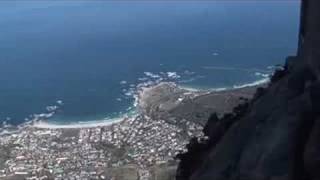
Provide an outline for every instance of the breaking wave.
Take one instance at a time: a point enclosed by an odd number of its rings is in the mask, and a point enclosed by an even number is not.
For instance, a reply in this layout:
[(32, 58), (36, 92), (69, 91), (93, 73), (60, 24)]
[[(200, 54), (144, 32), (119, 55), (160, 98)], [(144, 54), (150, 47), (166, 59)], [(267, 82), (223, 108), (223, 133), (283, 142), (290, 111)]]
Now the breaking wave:
[[(34, 117), (31, 121), (32, 126), (37, 128), (58, 129), (83, 128), (87, 128), (103, 126), (108, 126), (113, 124), (118, 123), (126, 119), (136, 118), (139, 113), (137, 109), (139, 102), (141, 92), (148, 88), (156, 85), (162, 82), (165, 82), (177, 80), (182, 77), (176, 72), (159, 72), (161, 73), (144, 72), (143, 74), (144, 76), (137, 79), (140, 81), (137, 85), (131, 84), (124, 80), (123, 80), (118, 83), (122, 86), (129, 86), (125, 88), (122, 91), (124, 98), (134, 98), (133, 104), (127, 108), (127, 112), (121, 114), (115, 117), (109, 118), (104, 118), (96, 120), (80, 121), (77, 122), (63, 123), (51, 120), (50, 119), (54, 114), (53, 112), (34, 115)], [(58, 106), (50, 106), (46, 109), (50, 109), (54, 110), (58, 109)], [(115, 99), (118, 101), (122, 101), (121, 96)], [(58, 104), (63, 104), (60, 100)], [(190, 73), (189, 71), (186, 73)]]
[[(132, 105), (127, 108), (126, 112), (116, 115), (118, 116), (85, 121), (76, 121), (68, 123), (62, 123), (51, 119), (56, 113), (59, 109), (63, 107), (63, 101), (59, 100), (53, 105), (46, 107), (47, 112), (39, 114), (34, 114), (28, 118), (26, 118), (26, 122), (18, 126), (18, 128), (26, 126), (32, 126), (38, 128), (54, 129), (58, 129), (83, 128), (87, 128), (103, 126), (108, 126), (113, 124), (118, 123), (126, 119), (136, 118), (137, 115), (139, 115), (138, 109), (140, 97), (143, 91), (148, 88), (155, 86), (162, 82), (168, 82), (173, 83), (182, 89), (186, 90), (190, 93), (202, 91), (210, 92), (215, 91), (223, 91), (233, 89), (256, 86), (262, 84), (268, 83), (270, 80), (270, 73), (267, 73), (267, 71), (257, 71), (257, 69), (253, 69), (256, 70), (253, 74), (261, 78), (253, 82), (226, 87), (212, 88), (203, 89), (196, 87), (182, 85), (179, 83), (195, 81), (201, 77), (194, 72), (186, 71), (180, 74), (186, 75), (187, 79), (182, 79), (182, 76), (176, 72), (162, 72), (156, 73), (148, 72), (144, 72), (142, 77), (137, 79), (137, 84), (130, 83), (124, 80), (120, 81), (119, 84), (124, 88), (122, 91), (123, 97), (116, 98), (117, 101), (121, 101), (125, 98), (133, 98), (134, 100)], [(0, 127), (0, 134), (7, 134), (14, 130), (11, 125), (5, 124), (6, 127)], [(214, 69), (227, 70), (236, 70), (233, 68), (224, 68), (220, 67)]]
[(236, 89), (240, 88), (251, 87), (260, 85), (269, 83), (270, 82), (270, 78), (268, 77), (266, 78), (260, 79), (256, 81), (249, 83), (238, 85), (234, 85), (233, 88)]
[(122, 117), (113, 118), (107, 119), (107, 118), (102, 120), (84, 121), (74, 122), (67, 124), (61, 124), (52, 122), (44, 121), (38, 121), (33, 124), (33, 127), (39, 128), (52, 129), (68, 129), (83, 128), (87, 128), (100, 127), (114, 125), (112, 124), (118, 123), (126, 119), (137, 118), (134, 116), (130, 117), (126, 115), (125, 115)]

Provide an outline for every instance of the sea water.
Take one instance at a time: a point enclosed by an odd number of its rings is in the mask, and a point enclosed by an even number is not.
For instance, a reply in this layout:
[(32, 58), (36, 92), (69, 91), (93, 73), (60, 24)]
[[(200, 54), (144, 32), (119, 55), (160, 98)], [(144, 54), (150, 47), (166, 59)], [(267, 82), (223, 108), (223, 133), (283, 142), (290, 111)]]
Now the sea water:
[(134, 95), (139, 87), (148, 86), (161, 81), (174, 82), (181, 86), (204, 89), (237, 87), (262, 81), (272, 72), (272, 65), (283, 64), (286, 56), (295, 55), (299, 20), (299, 3), (291, 1), (272, 2), (244, 1), (203, 1), (199, 2), (193, 1), (40, 1), (1, 1), (0, 6), (0, 120), (12, 124), (19, 124), (34, 118), (33, 114), (55, 112), (49, 121), (62, 124), (93, 121), (108, 120), (134, 110)]

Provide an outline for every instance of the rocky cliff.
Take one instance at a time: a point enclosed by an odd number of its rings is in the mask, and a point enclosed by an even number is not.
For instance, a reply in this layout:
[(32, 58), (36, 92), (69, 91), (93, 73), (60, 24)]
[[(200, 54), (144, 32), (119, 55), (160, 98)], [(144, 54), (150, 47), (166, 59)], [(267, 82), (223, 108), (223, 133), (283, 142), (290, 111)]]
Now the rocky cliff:
[(320, 180), (320, 0), (302, 0), (301, 21), (298, 52), (296, 56), (288, 58), (283, 69), (279, 69), (274, 75), (271, 82), (267, 88), (258, 90), (254, 99), (235, 108), (233, 112), (219, 118), (215, 115), (211, 116), (206, 125), (204, 132), (208, 139), (193, 139), (188, 146), (188, 152), (177, 156), (181, 160), (177, 172), (177, 180), (184, 180), (188, 179), (195, 180)]

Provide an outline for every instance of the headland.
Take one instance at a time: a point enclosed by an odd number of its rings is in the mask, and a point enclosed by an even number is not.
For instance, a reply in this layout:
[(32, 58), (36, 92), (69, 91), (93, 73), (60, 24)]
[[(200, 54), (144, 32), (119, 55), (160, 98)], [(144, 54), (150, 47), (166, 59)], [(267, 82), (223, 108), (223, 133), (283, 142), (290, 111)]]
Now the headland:
[(54, 178), (63, 179), (69, 177), (74, 177), (80, 179), (108, 179), (112, 178), (121, 179), (169, 179), (174, 177), (177, 163), (175, 156), (179, 153), (186, 151), (185, 147), (191, 138), (204, 138), (202, 131), (207, 120), (212, 113), (220, 115), (229, 112), (240, 103), (252, 98), (257, 87), (264, 85), (240, 87), (228, 90), (206, 90), (192, 91), (180, 87), (173, 83), (160, 83), (154, 86), (143, 88), (138, 94), (137, 113), (131, 116), (127, 116), (111, 121), (104, 121), (71, 125), (55, 125), (47, 123), (42, 118), (47, 116), (43, 115), (36, 120), (18, 128), (13, 128), (0, 136), (0, 177), (7, 179), (30, 178), (34, 177), (46, 179)]

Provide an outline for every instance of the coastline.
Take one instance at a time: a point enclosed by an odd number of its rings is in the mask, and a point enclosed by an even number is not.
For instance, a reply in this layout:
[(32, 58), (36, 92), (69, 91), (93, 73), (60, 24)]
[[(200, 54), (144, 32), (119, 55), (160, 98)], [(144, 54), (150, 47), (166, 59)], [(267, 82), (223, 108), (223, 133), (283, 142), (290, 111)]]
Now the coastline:
[[(50, 116), (46, 114), (34, 115), (35, 119), (19, 126), (11, 130), (0, 136), (0, 150), (7, 153), (0, 155), (0, 178), (1, 176), (1, 167), (8, 177), (16, 178), (19, 171), (10, 168), (22, 163), (29, 167), (40, 168), (47, 164), (59, 165), (64, 162), (63, 171), (68, 173), (63, 176), (68, 177), (75, 176), (87, 168), (81, 166), (76, 171), (72, 168), (75, 164), (71, 157), (76, 159), (83, 164), (100, 164), (102, 168), (94, 168), (94, 172), (98, 173), (100, 177), (117, 177), (120, 169), (129, 174), (128, 177), (137, 176), (141, 178), (149, 179), (155, 171), (160, 171), (160, 175), (169, 172), (174, 175), (177, 167), (176, 155), (186, 151), (186, 146), (192, 138), (204, 138), (203, 129), (208, 117), (213, 113), (222, 114), (229, 112), (242, 101), (240, 97), (248, 98), (252, 97), (257, 87), (265, 84), (221, 91), (188, 91), (171, 82), (161, 82), (152, 86), (140, 88), (139, 93), (135, 94), (137, 106), (135, 107), (137, 111), (135, 115), (118, 118), (101, 121), (93, 121), (64, 125), (54, 125), (41, 119), (52, 116), (55, 112), (50, 112)], [(47, 174), (49, 178), (61, 175), (61, 171), (54, 171), (49, 174), (45, 168), (40, 171)], [(26, 160), (34, 160), (34, 156), (41, 161), (23, 161)], [(83, 158), (88, 156), (90, 154), (91, 159)], [(84, 176), (91, 177), (91, 173)], [(19, 150), (14, 149), (19, 145)], [(31, 175), (27, 174), (22, 177)]]
[(99, 127), (108, 126), (124, 121), (124, 120), (129, 117), (120, 117), (118, 118), (102, 120), (91, 121), (83, 122), (78, 122), (67, 124), (57, 124), (44, 121), (38, 121), (33, 124), (32, 127), (36, 128), (45, 129), (70, 129), (89, 128), (94, 128)]
[[(269, 77), (265, 77), (256, 81), (239, 85), (235, 85), (231, 87), (212, 88), (204, 89), (199, 88), (190, 86), (179, 85), (173, 82), (159, 82), (156, 84), (152, 84), (149, 86), (143, 87), (145, 86), (139, 87), (136, 93), (133, 94), (134, 99), (134, 103), (131, 108), (136, 112), (132, 113), (126, 113), (118, 117), (101, 119), (101, 120), (86, 121), (78, 122), (74, 122), (66, 124), (62, 124), (51, 122), (48, 119), (53, 116), (55, 112), (59, 107), (57, 106), (48, 106), (51, 111), (47, 113), (39, 114), (34, 115), (34, 119), (26, 122), (17, 126), (19, 129), (23, 129), (25, 127), (30, 127), (42, 129), (72, 129), (91, 128), (109, 126), (119, 123), (128, 119), (133, 119), (140, 115), (144, 113), (144, 111), (141, 107), (141, 99), (144, 99), (143, 95), (145, 91), (153, 90), (157, 87), (168, 84), (179, 90), (190, 97), (195, 97), (200, 98), (203, 96), (207, 96), (211, 94), (222, 93), (222, 94), (252, 87), (253, 88), (257, 87), (262, 86), (269, 83)], [(5, 127), (0, 128), (0, 134), (7, 134), (11, 132)], [(57, 104), (64, 104), (60, 99)], [(186, 97), (182, 98), (184, 99), (179, 99), (179, 101), (183, 101)], [(8, 126), (11, 128), (12, 128), (12, 126)]]
[(237, 89), (241, 89), (242, 88), (258, 86), (266, 84), (270, 82), (270, 78), (268, 77), (264, 77), (260, 79), (255, 81), (242, 84), (236, 85), (238, 84), (229, 87), (225, 87), (209, 88), (203, 88), (205, 89), (189, 86), (179, 85), (179, 88), (184, 89), (191, 92), (207, 91), (212, 92), (230, 91)]

